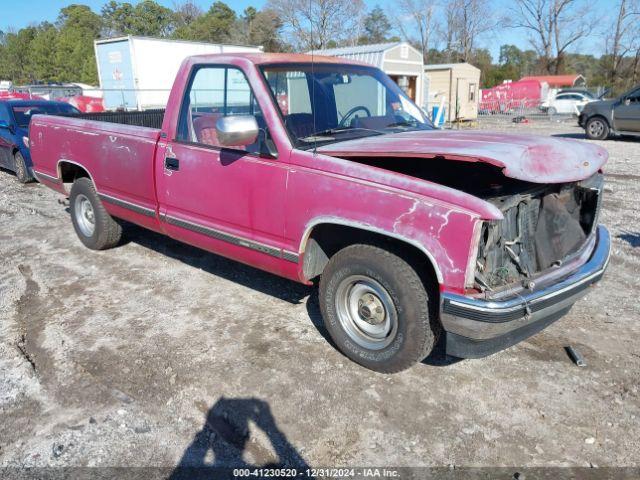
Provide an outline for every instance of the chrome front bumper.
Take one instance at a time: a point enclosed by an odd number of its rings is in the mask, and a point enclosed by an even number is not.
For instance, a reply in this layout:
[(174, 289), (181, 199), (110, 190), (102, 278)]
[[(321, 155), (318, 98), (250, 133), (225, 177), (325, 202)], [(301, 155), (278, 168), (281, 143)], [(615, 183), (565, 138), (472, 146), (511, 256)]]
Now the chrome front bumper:
[(538, 332), (567, 313), (573, 304), (588, 292), (589, 287), (601, 279), (608, 264), (610, 255), (610, 235), (607, 229), (601, 225), (597, 227), (595, 246), (589, 259), (581, 266), (573, 272), (556, 282), (542, 286), (532, 291), (497, 301), (469, 297), (445, 292), (441, 296), (441, 320), (447, 335), (446, 348), (448, 354), (464, 358), (478, 358), (486, 356), (508, 347)]

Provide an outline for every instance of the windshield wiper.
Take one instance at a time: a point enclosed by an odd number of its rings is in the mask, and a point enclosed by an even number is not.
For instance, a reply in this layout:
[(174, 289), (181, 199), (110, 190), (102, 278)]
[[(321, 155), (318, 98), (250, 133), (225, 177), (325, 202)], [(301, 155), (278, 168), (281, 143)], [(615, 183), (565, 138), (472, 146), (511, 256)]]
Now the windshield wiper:
[(418, 126), (418, 122), (416, 121), (399, 121), (401, 122), (396, 122), (388, 125), (387, 124), (385, 128), (401, 127), (413, 127)]
[(305, 138), (315, 137), (319, 136), (328, 135), (332, 135), (349, 131), (353, 131), (357, 130), (364, 131), (373, 132), (377, 134), (384, 134), (384, 132), (378, 130), (360, 127), (341, 127), (337, 128), (332, 128), (312, 133), (312, 134), (305, 136)]

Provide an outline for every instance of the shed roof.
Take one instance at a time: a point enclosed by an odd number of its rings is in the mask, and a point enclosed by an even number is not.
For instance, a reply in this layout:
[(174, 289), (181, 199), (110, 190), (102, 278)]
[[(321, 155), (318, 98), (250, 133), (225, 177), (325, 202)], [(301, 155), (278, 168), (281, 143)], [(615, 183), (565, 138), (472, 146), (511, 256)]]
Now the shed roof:
[(405, 45), (417, 52), (418, 51), (407, 42), (390, 42), (375, 44), (336, 48), (330, 49), (314, 50), (313, 54), (328, 56), (334, 56), (356, 60), (373, 65), (379, 68), (383, 67), (384, 56), (385, 52), (401, 45)]
[(437, 64), (424, 65), (424, 71), (439, 70), (446, 70), (462, 66), (468, 66), (480, 71), (480, 69), (469, 63), (465, 62), (458, 62), (460, 63)]

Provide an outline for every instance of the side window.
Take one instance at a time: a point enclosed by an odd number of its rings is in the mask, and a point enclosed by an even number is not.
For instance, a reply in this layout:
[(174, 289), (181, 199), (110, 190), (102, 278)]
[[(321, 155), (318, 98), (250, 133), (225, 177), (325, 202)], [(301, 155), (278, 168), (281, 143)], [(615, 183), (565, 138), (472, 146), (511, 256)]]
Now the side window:
[(266, 132), (266, 125), (263, 115), (247, 80), (243, 72), (237, 68), (220, 66), (205, 66), (197, 69), (194, 74), (182, 105), (176, 140), (216, 147), (223, 147), (219, 143), (215, 126), (219, 118), (230, 115), (254, 115), (260, 129), (257, 141), (253, 144), (245, 146), (237, 146), (233, 148), (256, 154), (272, 153), (275, 149)]
[(0, 105), (0, 121), (4, 121), (6, 124), (10, 125), (11, 123), (11, 119), (10, 117), (8, 108), (4, 105)]
[(475, 83), (471, 83), (470, 85), (469, 83), (469, 102), (475, 102), (476, 94), (476, 85)]
[(640, 89), (638, 89), (634, 91), (627, 97), (632, 103), (640, 103)]

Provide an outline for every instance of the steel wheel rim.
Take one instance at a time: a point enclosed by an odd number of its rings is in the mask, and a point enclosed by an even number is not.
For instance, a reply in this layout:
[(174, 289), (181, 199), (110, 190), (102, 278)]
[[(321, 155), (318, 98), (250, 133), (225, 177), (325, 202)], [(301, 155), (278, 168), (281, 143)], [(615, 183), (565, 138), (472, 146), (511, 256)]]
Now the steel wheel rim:
[(603, 123), (599, 120), (593, 120), (589, 125), (589, 133), (593, 136), (599, 136), (603, 133), (604, 127)]
[(349, 338), (361, 347), (372, 350), (380, 350), (388, 346), (394, 340), (398, 326), (397, 313), (391, 296), (381, 284), (369, 277), (361, 275), (352, 275), (342, 280), (338, 286), (336, 294), (336, 312), (341, 325)]
[(84, 236), (89, 237), (93, 236), (95, 229), (95, 213), (92, 205), (89, 199), (84, 194), (80, 194), (76, 197), (75, 204), (75, 208), (77, 225)]

